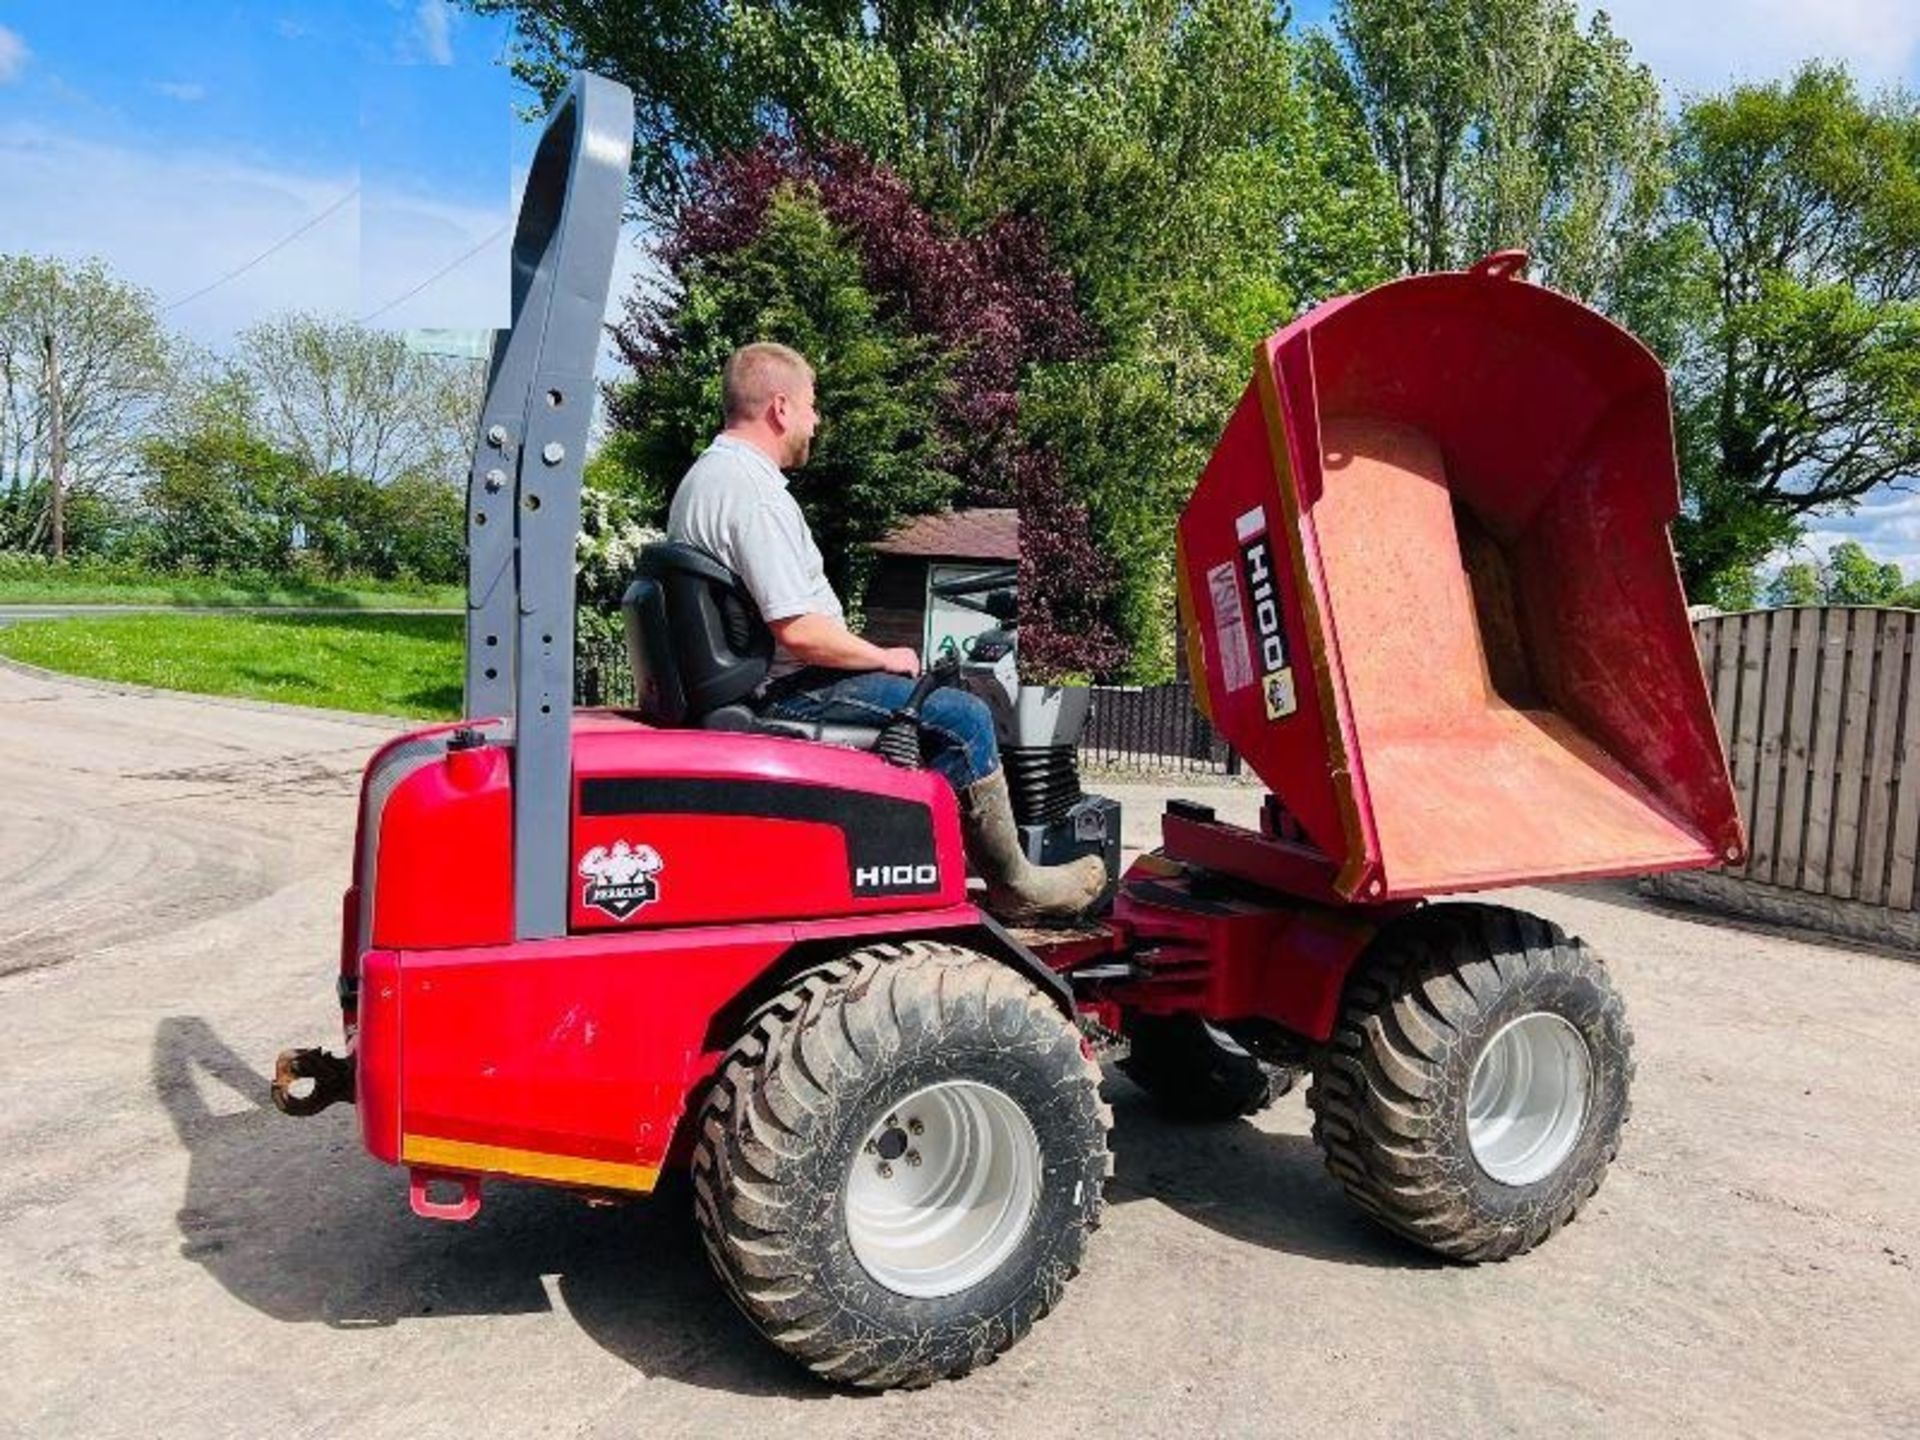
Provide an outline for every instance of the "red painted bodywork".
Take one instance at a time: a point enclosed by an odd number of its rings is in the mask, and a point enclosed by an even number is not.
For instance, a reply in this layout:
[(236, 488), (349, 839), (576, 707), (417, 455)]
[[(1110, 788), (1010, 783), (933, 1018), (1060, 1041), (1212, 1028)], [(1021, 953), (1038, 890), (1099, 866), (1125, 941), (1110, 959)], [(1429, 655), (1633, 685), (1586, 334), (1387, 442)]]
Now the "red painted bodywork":
[[(871, 754), (805, 741), (757, 735), (651, 729), (616, 713), (588, 712), (577, 718), (575, 730), (575, 794), (597, 780), (720, 781), (760, 795), (775, 786), (798, 786), (926, 806), (933, 820), (933, 859), (940, 881), (915, 893), (856, 897), (850, 885), (849, 835), (833, 823), (843, 813), (810, 820), (730, 814), (590, 816), (576, 808), (572, 853), (576, 862), (593, 847), (621, 840), (651, 845), (664, 863), (658, 875), (659, 897), (622, 921), (585, 903), (582, 877), (574, 876), (570, 929), (578, 930), (636, 928), (904, 912), (964, 903), (966, 870), (956, 803), (950, 788), (933, 772), (902, 770)], [(725, 806), (724, 792), (712, 803)]]
[(398, 956), (391, 952), (371, 951), (357, 958), (359, 987), (356, 1011), (348, 1017), (356, 1064), (356, 1096), (363, 1141), (370, 1154), (391, 1164), (400, 1162), (401, 1027), (402, 994)]
[[(656, 900), (621, 918), (584, 903), (585, 880), (572, 875), (570, 929), (580, 931), (905, 912), (965, 902), (965, 863), (954, 796), (936, 774), (899, 769), (870, 754), (780, 737), (655, 729), (618, 714), (582, 711), (575, 725), (573, 860), (619, 840), (653, 846), (663, 861)], [(449, 752), (415, 770), (391, 790), (382, 813), (372, 924), (372, 944), (395, 951), (507, 943), (513, 934), (510, 749), (502, 744)], [(832, 822), (835, 792), (927, 807), (938, 880), (913, 893), (859, 896), (853, 894), (847, 832)], [(638, 776), (648, 781), (721, 781), (763, 794), (768, 786), (792, 786), (826, 794), (828, 815), (815, 821), (725, 813), (597, 816), (581, 813), (577, 798), (591, 782)]]
[[(901, 934), (901, 918), (892, 914), (782, 924), (694, 927), (432, 951), (370, 951), (362, 960), (361, 1024), (358, 1037), (358, 1101), (367, 1148), (382, 1160), (399, 1161), (402, 1135), (653, 1169), (666, 1166), (685, 1107), (735, 1036), (710, 1034), (713, 1019), (798, 942), (859, 940)], [(914, 914), (913, 934), (969, 929), (980, 924), (978, 911), (964, 903)]]
[(1362, 907), (1307, 904), (1276, 892), (1263, 896), (1244, 887), (1225, 893), (1201, 874), (1149, 856), (1130, 869), (1116, 898), (1112, 921), (1137, 978), (1103, 984), (1089, 998), (1123, 1015), (1127, 1010), (1150, 1014), (1198, 1013), (1215, 1022), (1256, 1019), (1272, 1021), (1310, 1040), (1324, 1040), (1333, 1032), (1347, 975), (1383, 925), (1414, 907), (1405, 904)]
[(372, 944), (389, 949), (491, 944), (511, 939), (513, 922), (512, 881), (510, 751), (500, 745), (450, 752), (412, 772), (388, 797), (381, 818), (378, 880), (373, 895)]
[[(898, 769), (869, 754), (779, 737), (656, 730), (617, 714), (581, 712), (575, 724), (573, 858), (618, 839), (654, 847), (662, 859), (657, 898), (622, 919), (583, 903), (584, 880), (573, 875), (572, 933), (562, 940), (513, 941), (510, 746), (492, 742), (430, 755), (389, 786), (378, 809), (363, 797), (360, 844), (379, 847), (371, 896), (352, 886), (342, 902), (342, 960), (363, 1138), (372, 1155), (431, 1173), (458, 1173), (461, 1164), (421, 1163), (414, 1152), (424, 1141), (438, 1155), (481, 1156), (480, 1168), (642, 1188), (667, 1160), (685, 1106), (734, 1037), (708, 1034), (715, 1016), (798, 944), (979, 927), (981, 914), (966, 899), (966, 873), (954, 794), (934, 773)], [(853, 847), (871, 843), (848, 819), (895, 802), (894, 816), (923, 816), (934, 873), (914, 894), (856, 895)], [(581, 813), (594, 782), (644, 777), (658, 798), (662, 782), (690, 782), (702, 814)], [(810, 819), (728, 814), (727, 804), (765, 808), (768, 796), (799, 798)], [(447, 734), (448, 726), (395, 740), (368, 765), (370, 778), (405, 743)], [(371, 898), (371, 946), (361, 952), (362, 907)]]

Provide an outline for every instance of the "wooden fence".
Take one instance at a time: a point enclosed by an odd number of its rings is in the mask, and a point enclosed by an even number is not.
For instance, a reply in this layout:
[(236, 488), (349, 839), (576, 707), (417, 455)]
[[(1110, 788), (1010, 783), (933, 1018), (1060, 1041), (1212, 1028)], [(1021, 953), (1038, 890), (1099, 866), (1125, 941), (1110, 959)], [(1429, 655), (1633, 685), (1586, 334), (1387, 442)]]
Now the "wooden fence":
[(1764, 887), (1896, 912), (1907, 934), (1920, 887), (1920, 707), (1915, 706), (1914, 654), (1920, 611), (1863, 607), (1800, 607), (1709, 617), (1696, 622), (1695, 632), (1749, 838), (1749, 860), (1723, 874)]

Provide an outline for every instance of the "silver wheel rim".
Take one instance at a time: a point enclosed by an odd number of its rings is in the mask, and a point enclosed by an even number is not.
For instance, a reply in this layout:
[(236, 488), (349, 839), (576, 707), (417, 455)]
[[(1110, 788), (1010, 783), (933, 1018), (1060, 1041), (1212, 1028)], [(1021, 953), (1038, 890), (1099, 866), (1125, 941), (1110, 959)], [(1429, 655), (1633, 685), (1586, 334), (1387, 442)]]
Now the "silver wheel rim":
[(1533, 1184), (1554, 1172), (1575, 1148), (1585, 1122), (1592, 1087), (1591, 1060), (1585, 1040), (1565, 1018), (1549, 1012), (1531, 1012), (1507, 1023), (1493, 1036), (1476, 1061), (1468, 1084), (1467, 1135), (1475, 1161), (1490, 1178), (1506, 1186)]
[(846, 1231), (856, 1259), (876, 1282), (895, 1293), (923, 1299), (951, 1295), (983, 1281), (1016, 1249), (1031, 1223), (1040, 1188), (1041, 1153), (1032, 1125), (1016, 1102), (997, 1088), (973, 1081), (947, 1081), (930, 1086), (900, 1100), (868, 1133), (853, 1160), (844, 1202)]

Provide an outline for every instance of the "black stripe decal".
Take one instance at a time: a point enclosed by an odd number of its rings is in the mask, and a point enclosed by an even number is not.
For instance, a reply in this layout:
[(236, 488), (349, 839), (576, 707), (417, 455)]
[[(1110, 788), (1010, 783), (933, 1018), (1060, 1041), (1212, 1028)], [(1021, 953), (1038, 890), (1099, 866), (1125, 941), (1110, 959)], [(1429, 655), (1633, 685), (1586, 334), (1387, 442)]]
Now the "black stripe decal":
[(851, 891), (858, 896), (930, 893), (940, 890), (931, 808), (923, 803), (844, 788), (753, 779), (659, 778), (614, 778), (584, 779), (579, 786), (579, 811), (582, 816), (712, 815), (808, 821), (836, 826), (846, 841)]

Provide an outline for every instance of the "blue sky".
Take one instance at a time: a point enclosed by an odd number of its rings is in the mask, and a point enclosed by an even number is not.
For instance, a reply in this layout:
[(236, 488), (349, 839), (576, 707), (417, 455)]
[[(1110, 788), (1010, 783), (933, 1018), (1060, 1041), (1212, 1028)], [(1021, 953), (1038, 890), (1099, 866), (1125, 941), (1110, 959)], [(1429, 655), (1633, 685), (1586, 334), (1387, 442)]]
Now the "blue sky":
[[(506, 20), (478, 18), (438, 0), (274, 0), (245, 4), (187, 0), (0, 0), (0, 249), (99, 257), (161, 298), (170, 325), (217, 349), (250, 322), (291, 307), (366, 317), (391, 327), (490, 327), (506, 320), (508, 234), (514, 196), (535, 132), (511, 118), (516, 97), (499, 59), (510, 36)], [(1868, 87), (1897, 82), (1920, 88), (1920, 0), (1617, 0), (1604, 8), (1675, 98), (1738, 80), (1778, 77), (1815, 54), (1847, 62)], [(1812, 532), (1814, 550), (1851, 537), (1920, 575), (1920, 497), (1888, 494)], [(644, 263), (631, 235), (621, 252), (616, 296)], [(1320, 23), (1332, 0), (1297, 0), (1296, 24)]]
[[(395, 326), (487, 326), (505, 322), (508, 233), (516, 168), (530, 149), (530, 129), (515, 124), (509, 78), (498, 62), (508, 35), (506, 21), (478, 19), (433, 0), (301, 0), (285, 4), (133, 3), (55, 4), (34, 0), (0, 10), (0, 248), (100, 256), (169, 304), (169, 322), (215, 348), (248, 322), (289, 306), (379, 318)], [(417, 297), (394, 304), (426, 280)]]

